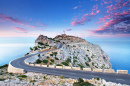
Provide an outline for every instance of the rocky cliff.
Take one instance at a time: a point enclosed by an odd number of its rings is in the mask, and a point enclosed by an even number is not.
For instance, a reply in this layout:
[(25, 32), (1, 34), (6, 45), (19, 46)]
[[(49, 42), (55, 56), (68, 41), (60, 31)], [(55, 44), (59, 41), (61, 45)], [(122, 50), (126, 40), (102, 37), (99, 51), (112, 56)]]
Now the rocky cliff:
[[(49, 38), (46, 36), (41, 35), (36, 39), (35, 43), (41, 42), (45, 44), (48, 44), (48, 46), (54, 46), (52, 45), (62, 44), (63, 46), (55, 52), (50, 52), (43, 55), (40, 55), (40, 60), (48, 60), (49, 58), (48, 64), (52, 64), (50, 65), (57, 64), (69, 66), (79, 67), (83, 68), (84, 67), (93, 68), (110, 69), (112, 68), (110, 61), (110, 59), (107, 54), (103, 51), (99, 45), (91, 44), (93, 43), (88, 42), (85, 40), (79, 37), (71, 36), (64, 34), (61, 35), (59, 35), (54, 38)], [(51, 59), (55, 61), (52, 62)]]

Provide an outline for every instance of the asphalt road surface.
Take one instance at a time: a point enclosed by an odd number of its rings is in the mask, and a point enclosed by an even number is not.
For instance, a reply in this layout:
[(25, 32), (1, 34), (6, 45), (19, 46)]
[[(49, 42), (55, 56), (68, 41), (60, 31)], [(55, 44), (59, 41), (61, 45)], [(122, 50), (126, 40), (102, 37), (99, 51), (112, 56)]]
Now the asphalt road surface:
[[(118, 83), (130, 85), (130, 75), (128, 74), (119, 74), (113, 73), (115, 74), (109, 73), (105, 73), (91, 72), (89, 71), (75, 70), (59, 69), (55, 68), (41, 67), (26, 65), (24, 62), (25, 59), (35, 55), (40, 53), (35, 53), (37, 54), (34, 54), (26, 56), (16, 59), (11, 62), (11, 65), (17, 68), (20, 68), (25, 70), (23, 71), (35, 72), (39, 73), (43, 73), (52, 75), (56, 75), (60, 76), (61, 75), (65, 77), (77, 79), (80, 78), (90, 79), (95, 78), (101, 78), (106, 80), (107, 81), (115, 82)], [(45, 52), (40, 52), (43, 53), (48, 51), (43, 51)]]

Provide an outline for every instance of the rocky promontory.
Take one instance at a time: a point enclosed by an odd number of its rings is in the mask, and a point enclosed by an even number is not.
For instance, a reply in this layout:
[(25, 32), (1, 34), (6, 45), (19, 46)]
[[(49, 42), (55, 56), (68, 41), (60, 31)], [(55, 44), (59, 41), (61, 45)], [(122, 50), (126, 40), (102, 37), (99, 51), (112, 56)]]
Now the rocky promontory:
[[(58, 49), (55, 52), (53, 51), (42, 54), (39, 55), (38, 63), (43, 64), (54, 65), (61, 65), (77, 67), (84, 68), (91, 68), (110, 69), (112, 68), (110, 61), (110, 59), (107, 54), (103, 51), (99, 45), (96, 45), (89, 42), (79, 37), (72, 36), (64, 34), (60, 34), (62, 35), (57, 35), (56, 37), (52, 38), (48, 38), (48, 37), (43, 35), (39, 35), (39, 36), (35, 41), (35, 47), (37, 50), (54, 49)], [(45, 64), (44, 62), (45, 60)], [(36, 62), (37, 64), (37, 61)], [(40, 62), (41, 60), (41, 63)]]

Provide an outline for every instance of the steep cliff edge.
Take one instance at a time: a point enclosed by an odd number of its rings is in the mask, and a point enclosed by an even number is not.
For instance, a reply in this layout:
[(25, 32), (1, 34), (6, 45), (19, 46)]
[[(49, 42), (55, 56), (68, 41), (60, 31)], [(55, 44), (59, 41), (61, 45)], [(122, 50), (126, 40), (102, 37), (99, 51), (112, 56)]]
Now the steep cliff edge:
[[(84, 68), (82, 67), (89, 68), (96, 68), (107, 69), (111, 69), (112, 67), (110, 61), (110, 59), (107, 54), (103, 51), (99, 45), (96, 45), (89, 42), (79, 37), (71, 36), (65, 34), (59, 35), (58, 35), (54, 38), (49, 38), (46, 36), (41, 35), (37, 38), (35, 42), (37, 46), (41, 46), (41, 44), (42, 42), (45, 46), (45, 44), (52, 47), (56, 46), (57, 48), (57, 45), (61, 45), (62, 43), (62, 47), (56, 51), (54, 52), (50, 52), (43, 55), (40, 55), (40, 56), (39, 60), (43, 61), (44, 64), (44, 61), (42, 60), (48, 60), (46, 64), (49, 64), (54, 65), (52, 64), (70, 66), (79, 67)], [(42, 47), (38, 47), (39, 50)]]

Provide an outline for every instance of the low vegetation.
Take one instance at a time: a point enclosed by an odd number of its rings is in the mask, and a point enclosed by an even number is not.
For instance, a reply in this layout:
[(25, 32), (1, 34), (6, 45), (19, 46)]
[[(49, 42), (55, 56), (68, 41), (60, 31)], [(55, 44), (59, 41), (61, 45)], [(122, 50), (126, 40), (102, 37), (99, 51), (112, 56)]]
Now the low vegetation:
[(68, 66), (69, 66), (67, 62), (62, 62), (63, 65)]
[(57, 64), (56, 66), (63, 66), (61, 64)]
[(49, 61), (45, 59), (44, 58), (43, 63), (47, 64), (48, 62)]
[(17, 78), (27, 78), (27, 76), (25, 75), (21, 75), (17, 76)]
[(8, 67), (8, 64), (6, 64), (1, 66), (0, 65), (0, 69), (5, 68), (3, 67)]
[(36, 62), (38, 64), (40, 64), (42, 61), (43, 60), (37, 59)]
[(73, 86), (94, 86), (94, 85), (88, 82), (83, 80), (84, 79), (79, 78), (78, 81), (79, 82), (75, 82), (74, 81)]

